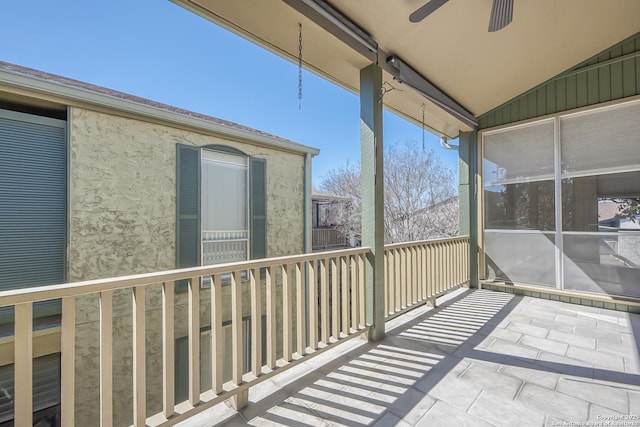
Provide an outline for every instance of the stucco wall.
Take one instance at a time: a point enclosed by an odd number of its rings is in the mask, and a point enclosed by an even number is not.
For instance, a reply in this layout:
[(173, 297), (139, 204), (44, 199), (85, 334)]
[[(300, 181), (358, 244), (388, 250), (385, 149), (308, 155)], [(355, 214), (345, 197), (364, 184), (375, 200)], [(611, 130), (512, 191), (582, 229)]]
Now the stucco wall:
[[(175, 268), (176, 220), (176, 143), (195, 145), (222, 144), (237, 148), (250, 155), (267, 159), (267, 255), (271, 257), (303, 253), (303, 228), (304, 156), (132, 119), (73, 107), (70, 116), (71, 151), (70, 174), (70, 199), (69, 280), (74, 281), (134, 274)], [(98, 421), (99, 372), (98, 299), (96, 295), (77, 299), (76, 384), (76, 424), (93, 426)], [(130, 292), (124, 291), (114, 294), (114, 407), (115, 425), (131, 424), (131, 314)], [(161, 372), (161, 320), (159, 286), (151, 286), (147, 293), (147, 373)], [(149, 414), (161, 411), (161, 375), (148, 375), (147, 392)], [(186, 334), (184, 295), (178, 295), (176, 310), (176, 338)], [(209, 325), (208, 305), (203, 303), (201, 313), (202, 326)], [(208, 290), (202, 290), (202, 300), (208, 302)]]

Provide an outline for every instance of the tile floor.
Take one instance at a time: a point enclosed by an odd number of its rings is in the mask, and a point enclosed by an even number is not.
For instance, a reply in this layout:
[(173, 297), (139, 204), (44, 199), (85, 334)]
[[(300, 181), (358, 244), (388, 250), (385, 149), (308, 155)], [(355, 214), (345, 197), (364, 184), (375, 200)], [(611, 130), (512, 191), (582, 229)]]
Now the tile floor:
[(615, 425), (640, 426), (640, 315), (484, 290), (461, 290), (440, 300), (437, 309), (422, 307), (387, 322), (387, 336), (381, 342), (369, 343), (363, 338), (349, 341), (251, 389), (249, 406), (237, 413), (224, 403), (191, 419), (182, 426), (248, 425), (321, 426), (518, 426)]

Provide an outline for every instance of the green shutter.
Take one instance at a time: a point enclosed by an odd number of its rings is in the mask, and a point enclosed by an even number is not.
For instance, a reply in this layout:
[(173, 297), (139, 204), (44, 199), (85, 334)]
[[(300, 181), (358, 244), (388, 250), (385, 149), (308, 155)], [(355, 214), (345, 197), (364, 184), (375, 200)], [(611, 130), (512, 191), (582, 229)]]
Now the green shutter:
[(266, 258), (267, 254), (266, 221), (266, 160), (252, 157), (250, 161), (250, 216), (251, 220), (250, 225), (250, 259)]
[(199, 148), (178, 143), (177, 148), (177, 187), (176, 191), (177, 219), (176, 268), (182, 268), (191, 267), (200, 265), (200, 163)]

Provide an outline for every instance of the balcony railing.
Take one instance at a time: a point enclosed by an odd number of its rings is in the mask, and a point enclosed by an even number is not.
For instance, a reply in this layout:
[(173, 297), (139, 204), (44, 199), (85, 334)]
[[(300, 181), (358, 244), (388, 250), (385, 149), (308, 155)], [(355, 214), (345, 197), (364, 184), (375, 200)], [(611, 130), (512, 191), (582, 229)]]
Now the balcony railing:
[[(101, 426), (114, 425), (114, 398), (123, 398), (114, 392), (114, 381), (122, 372), (114, 373), (114, 328), (114, 295), (128, 299), (132, 326), (132, 373), (130, 378), (116, 380), (132, 383), (133, 424), (137, 426), (173, 424), (231, 397), (238, 408), (246, 403), (250, 387), (329, 348), (337, 343), (366, 332), (365, 265), (368, 247), (267, 259), (41, 287), (0, 292), (0, 306), (15, 306), (15, 338), (14, 353), (15, 379), (14, 412), (16, 425), (32, 425), (33, 393), (33, 303), (62, 298), (60, 338), (61, 362), (61, 407), (62, 425), (73, 426), (76, 407), (86, 396), (76, 396), (76, 327), (76, 303), (87, 294), (97, 296), (99, 311), (99, 415)], [(386, 311), (389, 316), (437, 296), (466, 282), (468, 238), (458, 238), (390, 245), (385, 248), (386, 277), (385, 292)], [(147, 385), (152, 379), (147, 376), (146, 319), (146, 292), (151, 288), (150, 292), (157, 292), (161, 301), (162, 403), (162, 412), (148, 415)], [(188, 372), (188, 399), (176, 403), (175, 388), (176, 374), (175, 319), (176, 301), (181, 298), (187, 302)], [(210, 356), (202, 361), (210, 366), (201, 366), (201, 328), (203, 305), (211, 317), (204, 323), (211, 325)], [(223, 304), (230, 304), (231, 344), (230, 361), (226, 360), (223, 332)], [(201, 385), (201, 371), (210, 373), (210, 386)], [(186, 294), (176, 293), (176, 284), (186, 282)], [(249, 337), (243, 325), (243, 317), (251, 323)], [(231, 380), (225, 382), (225, 365), (230, 366)]]
[(344, 247), (346, 244), (346, 239), (343, 233), (337, 229), (329, 228), (312, 228), (312, 245), (313, 249), (323, 249), (335, 247)]
[(385, 313), (387, 317), (392, 317), (400, 314), (418, 304), (425, 302), (435, 303), (436, 298), (456, 288), (469, 282), (469, 236), (385, 245)]

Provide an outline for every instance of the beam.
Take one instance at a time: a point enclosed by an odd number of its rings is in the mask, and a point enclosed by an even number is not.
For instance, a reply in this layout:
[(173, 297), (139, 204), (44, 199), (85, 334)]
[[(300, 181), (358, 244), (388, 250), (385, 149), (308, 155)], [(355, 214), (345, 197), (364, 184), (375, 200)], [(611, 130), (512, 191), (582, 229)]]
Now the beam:
[(324, 0), (282, 0), (288, 5), (349, 46), (364, 56), (372, 61), (376, 61), (378, 47), (377, 42), (367, 33), (347, 17), (334, 8)]
[(377, 64), (371, 64), (360, 71), (360, 98), (361, 172), (362, 238), (362, 245), (370, 248), (366, 261), (366, 322), (371, 325), (369, 339), (376, 342), (385, 336), (384, 316), (384, 225), (383, 221), (384, 203), (382, 105), (380, 101), (382, 85), (382, 70)]
[(387, 56), (386, 63), (391, 66), (385, 68), (385, 70), (391, 73), (396, 80), (409, 86), (418, 92), (424, 97), (470, 127), (475, 129), (478, 125), (477, 120), (473, 114), (431, 82), (398, 57), (394, 55)]

